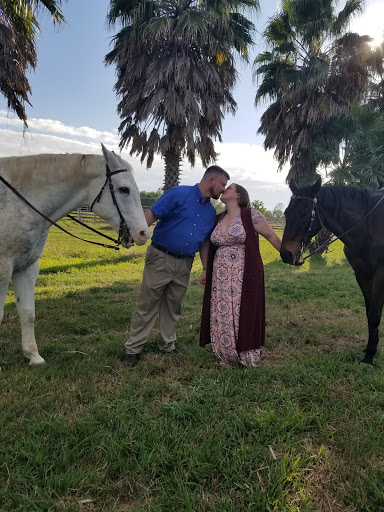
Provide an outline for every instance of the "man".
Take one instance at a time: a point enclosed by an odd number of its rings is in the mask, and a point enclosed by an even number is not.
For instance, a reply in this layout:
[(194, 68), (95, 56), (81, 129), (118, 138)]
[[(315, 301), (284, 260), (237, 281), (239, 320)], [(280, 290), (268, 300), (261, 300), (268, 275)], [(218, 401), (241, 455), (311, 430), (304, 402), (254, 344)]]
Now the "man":
[(182, 305), (189, 281), (190, 273), (196, 251), (201, 253), (208, 250), (208, 239), (212, 229), (216, 212), (209, 199), (218, 199), (225, 189), (229, 178), (228, 173), (218, 166), (211, 166), (206, 171), (201, 181), (194, 186), (177, 186), (165, 192), (145, 215), (149, 226), (159, 219), (153, 233), (152, 242), (147, 251), (140, 294), (131, 320), (130, 337), (125, 344), (124, 364), (133, 367), (138, 363), (143, 346), (150, 335), (158, 314), (160, 335), (159, 348), (161, 352), (167, 353), (175, 351), (176, 327), (182, 311)]

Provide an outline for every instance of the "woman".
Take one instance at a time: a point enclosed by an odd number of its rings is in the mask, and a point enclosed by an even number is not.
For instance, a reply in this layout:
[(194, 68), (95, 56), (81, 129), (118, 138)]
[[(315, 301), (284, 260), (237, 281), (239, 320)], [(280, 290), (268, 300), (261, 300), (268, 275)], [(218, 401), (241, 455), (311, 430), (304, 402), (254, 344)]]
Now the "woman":
[(211, 342), (213, 351), (222, 366), (228, 367), (230, 363), (238, 363), (253, 367), (260, 365), (261, 351), (265, 338), (265, 308), (264, 271), (259, 249), (259, 233), (268, 240), (276, 250), (280, 251), (281, 241), (261, 213), (250, 207), (249, 195), (241, 185), (231, 184), (221, 196), (221, 200), (226, 206), (226, 211), (217, 217), (217, 222), (211, 234), (211, 242), (208, 253), (202, 254), (203, 272), (200, 277), (200, 281), (205, 287), (200, 335), (200, 347)]

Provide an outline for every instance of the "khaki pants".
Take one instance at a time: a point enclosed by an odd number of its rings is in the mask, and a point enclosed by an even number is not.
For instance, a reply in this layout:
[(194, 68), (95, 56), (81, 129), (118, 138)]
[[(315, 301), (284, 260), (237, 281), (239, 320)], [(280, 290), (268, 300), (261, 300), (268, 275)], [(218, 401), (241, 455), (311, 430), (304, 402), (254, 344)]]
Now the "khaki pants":
[(170, 352), (175, 349), (176, 327), (182, 311), (182, 304), (188, 286), (190, 273), (194, 258), (176, 258), (162, 252), (150, 245), (147, 250), (141, 288), (131, 322), (130, 333), (130, 338), (125, 344), (126, 354), (137, 354), (141, 352), (143, 347), (150, 335), (158, 315), (159, 315), (159, 328), (160, 332), (159, 349), (164, 352)]

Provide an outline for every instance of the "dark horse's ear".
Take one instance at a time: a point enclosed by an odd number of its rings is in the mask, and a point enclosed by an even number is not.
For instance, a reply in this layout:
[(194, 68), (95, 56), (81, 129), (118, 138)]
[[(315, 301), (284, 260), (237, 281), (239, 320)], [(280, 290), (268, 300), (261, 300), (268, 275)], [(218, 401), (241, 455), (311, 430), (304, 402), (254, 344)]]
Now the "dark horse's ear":
[(294, 180), (295, 179), (291, 179), (289, 183), (289, 187), (293, 194), (295, 194), (297, 192), (298, 188), (299, 188)]
[(316, 182), (311, 188), (314, 193), (314, 195), (316, 195), (320, 189), (322, 181), (320, 177)]

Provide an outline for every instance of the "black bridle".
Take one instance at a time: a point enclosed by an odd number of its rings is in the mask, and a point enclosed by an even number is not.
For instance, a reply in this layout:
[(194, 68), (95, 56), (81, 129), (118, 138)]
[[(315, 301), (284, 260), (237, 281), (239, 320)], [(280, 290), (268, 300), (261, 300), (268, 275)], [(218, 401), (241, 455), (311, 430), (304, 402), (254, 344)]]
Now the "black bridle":
[(109, 187), (113, 203), (116, 208), (120, 218), (120, 226), (117, 240), (87, 225), (70, 215), (67, 215), (70, 219), (105, 238), (110, 240), (116, 244), (114, 246), (83, 239), (71, 233), (46, 216), (35, 207), (6, 180), (0, 175), (0, 180), (18, 197), (33, 210), (46, 220), (59, 229), (69, 235), (77, 239), (96, 245), (117, 250), (119, 250), (119, 245), (121, 245), (121, 238), (125, 227), (128, 232), (129, 230), (117, 202), (111, 177), (112, 176), (118, 173), (127, 171), (127, 169), (119, 169), (112, 172), (107, 164), (106, 166), (106, 179), (99, 193), (91, 205), (91, 212), (96, 201), (99, 202), (104, 189), (107, 183), (109, 183)]
[(116, 208), (119, 215), (121, 224), (120, 229), (122, 229), (122, 226), (126, 226), (126, 224), (123, 216), (118, 205), (115, 194), (113, 184), (111, 177), (116, 174), (123, 172), (127, 172), (127, 169), (119, 169), (112, 172), (107, 164), (106, 166), (106, 179), (99, 193), (94, 200), (91, 205), (90, 209), (93, 211), (93, 207), (95, 203), (100, 201), (102, 194), (107, 183), (109, 184), (110, 193), (111, 193), (112, 200)]
[[(328, 241), (333, 237), (328, 240), (312, 253), (304, 258), (301, 257), (312, 236), (311, 232), (313, 223), (317, 214), (321, 225), (324, 229), (324, 227), (317, 209), (317, 203), (318, 201), (316, 197), (312, 198), (304, 197), (306, 196), (302, 196), (292, 195), (291, 200), (299, 199), (302, 200), (307, 200), (312, 201), (312, 209), (309, 223), (308, 227), (301, 244), (301, 248), (298, 254), (300, 260), (304, 260), (310, 257), (316, 253), (320, 251), (320, 249), (328, 243), (333, 243)], [(297, 254), (296, 257), (297, 260)]]
[(354, 225), (339, 236), (337, 237), (333, 234), (322, 244), (314, 251), (308, 255), (304, 258), (302, 258), (302, 255), (306, 246), (309, 242), (312, 237), (311, 233), (314, 220), (317, 214), (320, 223), (323, 229), (326, 229), (323, 223), (319, 214), (318, 207), (318, 201), (316, 195), (314, 198), (310, 198), (303, 196), (292, 195), (291, 199), (297, 199), (313, 201), (311, 215), (307, 231), (304, 237), (299, 253), (299, 259), (302, 259), (304, 261), (314, 255), (321, 251), (350, 232), (362, 223), (379, 205), (384, 199), (384, 194), (365, 216)]

